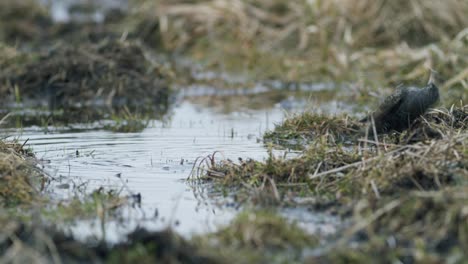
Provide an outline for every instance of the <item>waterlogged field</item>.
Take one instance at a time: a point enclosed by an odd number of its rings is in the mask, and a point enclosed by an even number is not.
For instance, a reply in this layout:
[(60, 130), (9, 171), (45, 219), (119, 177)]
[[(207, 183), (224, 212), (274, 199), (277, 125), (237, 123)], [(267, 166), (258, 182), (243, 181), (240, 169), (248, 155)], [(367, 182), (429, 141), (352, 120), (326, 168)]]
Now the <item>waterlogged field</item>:
[[(466, 263), (468, 249), (468, 105), (468, 4), (463, 1), (303, 1), (241, 0), (153, 1), (3, 0), (0, 7), (0, 263), (448, 263)], [(407, 102), (418, 102), (418, 109), (431, 100), (418, 100), (424, 94), (414, 88), (431, 87), (428, 83), (430, 69), (439, 72), (434, 81), (441, 99), (403, 124), (398, 124), (403, 111), (418, 111)], [(414, 87), (410, 98), (400, 91), (370, 116), (385, 97), (398, 91), (396, 87)]]

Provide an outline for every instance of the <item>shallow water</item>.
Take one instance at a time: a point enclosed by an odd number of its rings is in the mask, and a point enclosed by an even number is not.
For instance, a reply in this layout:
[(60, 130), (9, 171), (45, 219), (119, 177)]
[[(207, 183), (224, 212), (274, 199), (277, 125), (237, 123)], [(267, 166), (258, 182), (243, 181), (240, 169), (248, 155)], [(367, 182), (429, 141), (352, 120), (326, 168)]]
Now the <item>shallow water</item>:
[[(265, 156), (265, 149), (256, 139), (275, 121), (280, 121), (282, 117), (281, 111), (276, 109), (246, 113), (233, 113), (229, 115), (217, 114), (207, 109), (203, 109), (186, 102), (174, 108), (172, 119), (166, 122), (154, 121), (151, 126), (140, 133), (117, 133), (105, 131), (89, 131), (78, 133), (64, 131), (60, 133), (44, 134), (41, 129), (33, 128), (25, 129), (22, 134), (20, 140), (29, 139), (28, 143), (33, 149), (37, 157), (41, 159), (46, 171), (52, 176), (60, 180), (54, 184), (62, 189), (65, 183), (70, 185), (70, 191), (52, 187), (59, 198), (65, 198), (73, 194), (72, 187), (86, 182), (88, 191), (104, 186), (117, 189), (124, 188), (124, 192), (140, 193), (142, 197), (142, 208), (133, 212), (137, 218), (153, 217), (157, 209), (159, 217), (155, 221), (164, 226), (170, 217), (175, 222), (180, 222), (175, 228), (182, 233), (186, 233), (212, 227), (211, 217), (222, 223), (232, 217), (232, 212), (211, 208), (207, 201), (198, 201), (193, 191), (185, 181), (193, 166), (193, 162), (198, 156), (210, 154), (217, 150), (222, 151), (226, 158), (236, 159), (239, 157), (261, 159)], [(121, 175), (121, 181), (116, 175)]]
[[(16, 136), (20, 132), (19, 140), (27, 142), (41, 162), (46, 172), (55, 179), (47, 189), (53, 199), (61, 200), (91, 192), (101, 187), (119, 190), (125, 195), (141, 194), (141, 207), (130, 207), (124, 209), (124, 221), (112, 221), (102, 228), (98, 220), (80, 221), (75, 226), (63, 225), (63, 229), (69, 229), (76, 237), (84, 239), (90, 236), (115, 242), (137, 226), (158, 229), (170, 226), (183, 235), (212, 231), (235, 216), (237, 209), (217, 204), (222, 196), (207, 185), (190, 185), (185, 180), (189, 175), (197, 158), (221, 151), (216, 159), (227, 158), (235, 161), (239, 158), (261, 160), (267, 156), (267, 151), (261, 140), (263, 133), (282, 120), (285, 114), (312, 108), (317, 111), (334, 112), (346, 110), (335, 101), (305, 96), (299, 97), (278, 92), (286, 87), (284, 83), (275, 81), (258, 83), (253, 87), (244, 87), (245, 79), (238, 76), (193, 70), (193, 80), (203, 81), (215, 79), (242, 87), (235, 89), (221, 89), (207, 85), (195, 85), (177, 88), (180, 92), (178, 103), (162, 121), (154, 120), (149, 127), (138, 133), (119, 133), (103, 130), (96, 130), (94, 126), (75, 124), (72, 129), (33, 127), (25, 127), (21, 131), (9, 129), (2, 131)], [(94, 3), (86, 0), (43, 0), (44, 4), (48, 5), (55, 20), (63, 22), (72, 20), (101, 22), (106, 10), (118, 7), (125, 8), (125, 0), (111, 1), (99, 1), (95, 12), (73, 15), (67, 11), (75, 3)], [(303, 223), (307, 230), (329, 232), (333, 229), (330, 219), (298, 209), (288, 209), (284, 215)], [(304, 93), (331, 91), (335, 88), (333, 84), (302, 84), (292, 89)], [(273, 91), (281, 95), (267, 95)], [(28, 114), (26, 110), (21, 110), (21, 114)], [(188, 60), (190, 68), (195, 66)]]
[[(64, 130), (51, 133), (44, 133), (44, 129), (39, 127), (23, 128), (19, 141), (28, 140), (27, 145), (31, 147), (43, 166), (46, 172), (56, 179), (48, 189), (56, 200), (69, 198), (81, 190), (90, 192), (100, 187), (121, 190), (123, 194), (142, 194), (141, 208), (126, 207), (123, 222), (112, 222), (106, 225), (106, 240), (115, 241), (121, 238), (136, 226), (143, 226), (153, 229), (171, 226), (181, 234), (186, 235), (211, 231), (228, 222), (236, 213), (236, 209), (216, 204), (221, 195), (214, 192), (208, 185), (190, 185), (185, 180), (189, 175), (197, 157), (209, 155), (216, 151), (221, 151), (222, 155), (217, 155), (217, 159), (228, 158), (235, 161), (240, 157), (261, 160), (266, 157), (267, 151), (260, 139), (265, 131), (272, 128), (284, 118), (286, 112), (281, 101), (259, 110), (244, 108), (238, 111), (226, 113), (215, 107), (209, 107), (194, 103), (185, 98), (173, 108), (165, 121), (152, 121), (150, 126), (139, 133), (119, 133), (102, 130), (86, 130), (78, 132)], [(103, 238), (103, 231), (97, 221), (83, 221), (75, 226), (66, 226), (75, 236), (86, 238), (89, 234), (98, 238)], [(326, 230), (334, 229), (329, 219), (318, 216), (304, 217), (304, 212), (291, 209), (284, 215), (290, 215), (294, 220), (302, 221), (311, 230), (322, 229), (310, 223), (322, 224)], [(302, 111), (303, 104), (301, 100), (295, 100), (297, 108), (287, 112)], [(334, 112), (338, 111), (333, 102), (323, 107)], [(287, 97), (288, 105), (294, 102), (293, 97)]]

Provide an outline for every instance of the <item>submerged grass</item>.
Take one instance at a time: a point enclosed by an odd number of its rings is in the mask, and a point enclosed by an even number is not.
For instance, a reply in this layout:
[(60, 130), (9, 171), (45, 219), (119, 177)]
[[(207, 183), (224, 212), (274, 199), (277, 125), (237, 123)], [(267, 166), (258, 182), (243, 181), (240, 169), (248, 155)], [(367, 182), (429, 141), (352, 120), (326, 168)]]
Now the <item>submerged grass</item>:
[(57, 204), (43, 210), (43, 215), (44, 219), (49, 220), (57, 224), (60, 221), (67, 223), (68, 222), (76, 222), (81, 220), (94, 219), (99, 219), (104, 226), (108, 220), (113, 219), (112, 215), (117, 215), (115, 211), (129, 204), (129, 198), (121, 195), (113, 190), (107, 191), (99, 188), (88, 195), (76, 195), (75, 197), (68, 200), (62, 201)]

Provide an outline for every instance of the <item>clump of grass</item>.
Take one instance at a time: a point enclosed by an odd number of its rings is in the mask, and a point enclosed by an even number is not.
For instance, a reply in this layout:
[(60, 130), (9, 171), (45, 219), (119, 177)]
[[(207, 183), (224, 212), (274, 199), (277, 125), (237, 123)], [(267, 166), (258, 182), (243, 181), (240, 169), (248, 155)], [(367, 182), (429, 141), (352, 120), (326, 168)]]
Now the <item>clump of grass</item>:
[(105, 224), (109, 217), (118, 209), (130, 203), (127, 198), (112, 190), (106, 191), (102, 189), (98, 189), (87, 195), (82, 195), (76, 196), (69, 200), (65, 200), (60, 202), (52, 208), (46, 208), (43, 213), (44, 219), (56, 223), (59, 221), (68, 222), (74, 222), (86, 219), (92, 219), (96, 218), (101, 220), (102, 224)]
[(52, 20), (48, 13), (47, 9), (39, 4), (36, 0), (24, 0), (20, 1), (8, 0), (0, 1), (0, 41), (4, 41), (13, 44), (18, 41), (27, 41), (36, 40), (44, 36), (46, 30), (45, 27), (52, 25)]
[(27, 60), (21, 63), (11, 64), (0, 73), (0, 91), (5, 94), (6, 101), (20, 93), (22, 100), (43, 100), (47, 98), (46, 104), (53, 109), (65, 109), (68, 114), (80, 117), (83, 122), (89, 118), (93, 121), (96, 115), (102, 117), (104, 113), (118, 113), (126, 108), (136, 112), (141, 112), (158, 115), (167, 111), (170, 90), (167, 83), (167, 76), (161, 72), (157, 65), (152, 64), (146, 57), (143, 47), (135, 42), (116, 41), (110, 40), (100, 42), (96, 44), (85, 44), (78, 46), (60, 45), (45, 53), (29, 55)]
[(24, 146), (17, 143), (0, 141), (0, 206), (4, 207), (8, 207), (31, 204), (39, 198), (39, 190), (44, 182), (43, 174), (36, 168), (33, 159), (28, 159), (29, 151), (23, 148)]
[(131, 263), (135, 262), (148, 263), (162, 262), (167, 263), (224, 263), (218, 258), (202, 252), (199, 247), (190, 243), (170, 230), (151, 232), (144, 229), (137, 229), (130, 233), (126, 242), (122, 242), (111, 245), (100, 242), (82, 242), (54, 228), (48, 228), (38, 225), (32, 225), (7, 219), (2, 221), (0, 218), (2, 237), (0, 243), (1, 257), (6, 258), (10, 261), (21, 263), (35, 263), (39, 262), (50, 263), (80, 263), (84, 262), (103, 263)]
[(128, 108), (125, 106), (123, 112), (118, 116), (116, 115), (112, 117), (113, 124), (108, 124), (104, 126), (104, 129), (110, 130), (114, 132), (130, 133), (143, 131), (149, 124), (149, 119), (141, 117), (139, 114), (132, 114)]
[(316, 238), (307, 234), (294, 223), (290, 223), (284, 218), (267, 211), (259, 211), (254, 213), (250, 212), (245, 212), (238, 215), (234, 221), (227, 227), (215, 233), (214, 236), (219, 243), (240, 248), (265, 249), (271, 250), (286, 249), (293, 247), (301, 247), (305, 245), (316, 245), (318, 241)]
[[(442, 262), (450, 258), (455, 263), (462, 262), (466, 257), (468, 225), (468, 214), (466, 213), (468, 198), (466, 194), (466, 185), (461, 187), (449, 188), (439, 192), (423, 191), (412, 192), (405, 196), (400, 198), (381, 200), (377, 202), (370, 202), (364, 199), (360, 201), (354, 213), (353, 224), (341, 238), (337, 246), (318, 257), (311, 258), (310, 262), (334, 262), (359, 263), (368, 261), (387, 262), (393, 262), (397, 261), (406, 263), (425, 262)], [(353, 243), (353, 248), (349, 245)]]
[(6, 85), (9, 92), (12, 86), (18, 86), (23, 97), (33, 98), (39, 96), (50, 95), (57, 106), (72, 106), (78, 103), (85, 105), (92, 99), (102, 99), (110, 105), (123, 104), (121, 96), (126, 98), (128, 107), (154, 105), (161, 105), (157, 102), (167, 97), (168, 88), (157, 67), (153, 67), (146, 58), (143, 48), (134, 42), (104, 41), (97, 44), (88, 44), (77, 47), (73, 46), (60, 46), (46, 53), (40, 54), (36, 57), (32, 56), (29, 61), (12, 69), (5, 69), (1, 76), (2, 85)]
[[(395, 150), (384, 153), (369, 160), (364, 160), (362, 164), (349, 170), (344, 178), (337, 181), (344, 180), (352, 187), (348, 189), (351, 193), (369, 194), (374, 197), (378, 198), (383, 195), (390, 195), (402, 193), (409, 190), (418, 190), (423, 191), (440, 190), (447, 186), (457, 185), (462, 181), (466, 181), (466, 165), (464, 161), (467, 158), (465, 153), (467, 149), (466, 143), (467, 137), (467, 133), (460, 135), (452, 135), (444, 139), (429, 142), (428, 144), (420, 143), (398, 147)], [(335, 183), (332, 185), (339, 185)]]
[[(240, 186), (244, 185), (262, 188), (266, 191), (278, 192), (277, 185), (288, 183), (305, 183), (313, 195), (344, 204), (364, 195), (369, 195), (375, 198), (385, 195), (392, 195), (411, 190), (438, 190), (456, 184), (465, 178), (466, 170), (466, 121), (466, 106), (449, 110), (434, 110), (414, 124), (411, 129), (400, 134), (382, 136), (378, 138), (362, 139), (357, 136), (353, 137), (354, 143), (346, 147), (329, 140), (329, 135), (325, 134), (312, 140), (308, 147), (300, 156), (288, 159), (276, 157), (271, 154), (265, 162), (249, 160), (236, 164), (229, 161), (218, 163), (213, 159), (208, 165), (204, 175), (226, 186)], [(288, 125), (279, 126), (283, 129), (288, 127), (294, 131), (299, 127), (306, 128), (308, 123), (299, 121), (299, 117), (294, 117), (292, 122), (284, 121)], [(311, 123), (311, 128), (325, 131), (330, 129), (329, 122)], [(348, 123), (341, 121), (341, 128), (333, 128), (338, 131), (347, 131)], [(311, 118), (310, 114), (305, 114), (307, 121)], [(282, 194), (276, 194), (277, 198), (281, 198)], [(428, 133), (429, 129), (435, 134)]]
[(449, 109), (434, 109), (415, 121), (409, 130), (401, 134), (400, 139), (405, 143), (410, 143), (433, 139), (438, 139), (446, 137), (460, 131), (464, 131), (468, 129), (468, 105), (458, 107), (453, 107)]
[(205, 250), (212, 251), (226, 259), (237, 259), (238, 262), (246, 263), (255, 262), (267, 262), (275, 260), (300, 260), (302, 250), (315, 247), (318, 243), (318, 239), (314, 235), (308, 234), (294, 223), (289, 222), (284, 218), (272, 212), (263, 210), (264, 211), (246, 211), (239, 214), (230, 224), (216, 232), (206, 235), (195, 237), (192, 241), (196, 243), (200, 243)]
[(191, 263), (195, 264), (210, 263), (224, 263), (217, 253), (209, 252), (204, 252), (199, 244), (191, 243), (178, 235), (171, 230), (164, 230), (157, 232), (151, 232), (144, 229), (137, 229), (128, 235), (128, 241), (116, 245), (104, 251), (104, 255), (103, 260), (109, 263), (121, 262), (126, 263), (132, 263), (136, 262), (145, 263), (155, 263), (159, 262), (170, 263)]
[(275, 126), (274, 130), (264, 134), (264, 140), (277, 142), (295, 140), (301, 141), (306, 140), (312, 140), (321, 137), (325, 137), (331, 142), (342, 142), (350, 139), (350, 137), (358, 132), (361, 126), (357, 121), (347, 116), (329, 116), (310, 112), (306, 112), (299, 115), (289, 117), (280, 124)]

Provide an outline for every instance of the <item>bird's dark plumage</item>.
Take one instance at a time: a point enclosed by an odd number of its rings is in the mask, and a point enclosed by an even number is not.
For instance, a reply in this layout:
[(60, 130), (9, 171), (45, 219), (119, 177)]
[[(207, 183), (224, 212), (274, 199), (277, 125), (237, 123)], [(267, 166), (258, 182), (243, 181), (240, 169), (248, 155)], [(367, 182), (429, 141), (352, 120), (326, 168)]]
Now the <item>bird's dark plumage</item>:
[(383, 101), (376, 111), (361, 121), (366, 122), (370, 122), (373, 118), (376, 130), (379, 133), (386, 133), (392, 131), (402, 131), (408, 128), (414, 120), (423, 114), (439, 100), (439, 92), (436, 83), (436, 73), (431, 70), (431, 75), (427, 86), (423, 88), (407, 87), (398, 87), (397, 90)]

